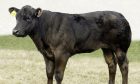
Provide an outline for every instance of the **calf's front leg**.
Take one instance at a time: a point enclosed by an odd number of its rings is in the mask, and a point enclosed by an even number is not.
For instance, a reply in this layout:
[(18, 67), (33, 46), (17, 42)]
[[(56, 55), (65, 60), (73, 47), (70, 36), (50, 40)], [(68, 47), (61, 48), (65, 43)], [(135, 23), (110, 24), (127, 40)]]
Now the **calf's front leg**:
[(46, 66), (46, 73), (48, 80), (47, 79), (47, 84), (53, 84), (53, 80), (54, 70), (54, 61), (50, 60), (48, 60), (45, 56), (44, 58)]
[(64, 51), (59, 50), (55, 52), (55, 77), (57, 84), (61, 84), (63, 79), (65, 68), (70, 55), (68, 52), (64, 52)]

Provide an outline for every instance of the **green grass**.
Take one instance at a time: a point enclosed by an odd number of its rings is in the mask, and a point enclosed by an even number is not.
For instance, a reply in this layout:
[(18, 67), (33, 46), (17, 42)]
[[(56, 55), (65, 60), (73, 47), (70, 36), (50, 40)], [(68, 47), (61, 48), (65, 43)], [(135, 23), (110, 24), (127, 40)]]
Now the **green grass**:
[(22, 38), (18, 38), (14, 36), (0, 36), (0, 49), (8, 49), (21, 50), (35, 50), (36, 49), (34, 43), (32, 41), (29, 37)]
[(129, 60), (130, 61), (139, 61), (140, 63), (140, 41), (133, 41), (131, 45), (130, 46), (129, 50), (128, 51), (128, 55), (127, 53)]
[[(7, 50), (2, 49), (1, 51), (0, 49), (0, 84), (47, 84), (47, 77), (45, 71), (45, 63), (43, 59), (43, 57), (40, 53), (36, 51), (18, 50)], [(101, 58), (96, 57), (92, 58), (91, 58), (87, 56), (82, 57), (78, 57), (81, 55), (77, 56), (75, 56), (69, 59), (68, 63), (67, 64), (64, 77), (63, 82), (62, 84), (108, 84), (108, 68), (106, 63), (105, 62), (103, 57)], [(140, 62), (130, 62), (129, 65), (129, 84), (140, 84), (140, 79), (139, 81), (140, 75), (140, 66), (139, 68)], [(122, 77), (118, 66), (117, 68), (116, 79), (116, 83), (114, 84), (121, 84)], [(54, 84), (56, 84), (55, 81), (55, 76), (54, 79)], [(83, 55), (85, 54), (80, 54)], [(8, 53), (5, 53), (6, 52)]]
[[(0, 49), (5, 49), (20, 50), (36, 50), (36, 48), (34, 44), (30, 38), (28, 37), (22, 38), (18, 38), (14, 36), (0, 36)], [(131, 45), (128, 52), (128, 56), (130, 61), (140, 61), (140, 54), (139, 56), (140, 52), (139, 53), (140, 49), (140, 41), (133, 41), (131, 44)], [(100, 50), (95, 51), (97, 52), (89, 53), (88, 54), (86, 53), (87, 54), (83, 53), (78, 55), (77, 57), (81, 57), (87, 55), (85, 56), (94, 57), (103, 57), (102, 55), (102, 51)]]

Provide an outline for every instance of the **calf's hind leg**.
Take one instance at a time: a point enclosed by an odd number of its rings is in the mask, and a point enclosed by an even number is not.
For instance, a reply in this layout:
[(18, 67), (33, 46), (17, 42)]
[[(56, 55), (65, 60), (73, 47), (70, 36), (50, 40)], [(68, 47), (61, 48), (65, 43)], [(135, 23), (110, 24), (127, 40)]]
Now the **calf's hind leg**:
[(122, 84), (128, 84), (128, 60), (126, 54), (127, 53), (122, 50), (118, 48), (115, 52), (116, 52), (117, 60), (118, 58), (118, 63), (122, 76)]
[(111, 49), (107, 49), (103, 48), (102, 50), (104, 55), (105, 60), (108, 65), (109, 73), (109, 84), (115, 84), (115, 80), (116, 70), (117, 65), (116, 67), (117, 62), (116, 64), (116, 59), (114, 54), (112, 50)]

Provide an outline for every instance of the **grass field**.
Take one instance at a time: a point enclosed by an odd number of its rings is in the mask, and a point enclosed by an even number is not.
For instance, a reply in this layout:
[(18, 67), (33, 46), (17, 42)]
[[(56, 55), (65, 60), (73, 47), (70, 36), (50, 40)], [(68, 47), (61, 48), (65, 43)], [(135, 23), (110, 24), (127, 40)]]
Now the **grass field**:
[[(42, 55), (38, 52), (29, 37), (25, 38), (17, 38), (13, 36), (0, 36), (0, 84), (46, 84), (47, 79), (45, 73), (45, 66)], [(99, 50), (97, 51), (92, 53), (84, 54), (78, 54), (70, 59), (67, 65), (63, 82), (63, 84), (108, 84), (108, 69), (106, 64), (103, 58), (101, 50)], [(129, 72), (129, 84), (140, 84), (140, 41), (133, 41), (130, 47), (128, 52), (128, 56), (130, 61)], [(121, 84), (121, 75), (119, 69), (117, 71), (116, 80), (116, 84)]]

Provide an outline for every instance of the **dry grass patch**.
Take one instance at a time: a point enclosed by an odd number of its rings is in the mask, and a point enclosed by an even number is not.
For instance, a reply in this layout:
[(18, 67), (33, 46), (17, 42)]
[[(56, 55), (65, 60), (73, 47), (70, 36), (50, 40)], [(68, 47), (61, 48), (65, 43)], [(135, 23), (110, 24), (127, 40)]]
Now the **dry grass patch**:
[[(39, 52), (35, 51), (14, 50), (2, 50), (4, 49), (0, 50), (0, 84), (46, 84), (47, 79), (46, 77), (45, 70), (45, 66), (43, 58)], [(107, 66), (103, 58), (98, 57), (92, 58), (94, 57), (84, 56), (80, 57), (80, 55), (78, 55), (71, 58), (70, 59), (67, 65), (63, 82), (63, 84), (104, 84), (108, 84), (108, 71)], [(140, 84), (140, 62), (130, 62), (129, 77), (129, 83), (132, 84)], [(117, 70), (116, 83), (117, 84), (121, 84), (121, 75), (119, 69)], [(55, 79), (54, 82), (55, 84)], [(86, 55), (85, 53), (84, 55)]]

